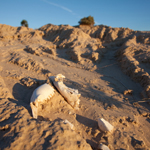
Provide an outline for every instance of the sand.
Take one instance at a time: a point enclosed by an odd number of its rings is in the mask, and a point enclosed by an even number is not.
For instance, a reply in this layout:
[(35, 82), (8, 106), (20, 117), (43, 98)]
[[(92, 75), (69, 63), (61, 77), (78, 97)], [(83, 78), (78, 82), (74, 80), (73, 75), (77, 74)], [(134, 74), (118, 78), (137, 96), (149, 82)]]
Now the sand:
[[(46, 149), (55, 150), (79, 150), (97, 150), (100, 143), (107, 145), (112, 150), (126, 149), (127, 150), (150, 150), (150, 106), (149, 102), (150, 94), (150, 70), (149, 66), (150, 60), (150, 32), (135, 31), (127, 28), (113, 28), (103, 25), (92, 27), (82, 26), (78, 27), (74, 27), (67, 25), (60, 25), (60, 26), (49, 24), (35, 30), (24, 27), (13, 27), (8, 25), (0, 24), (0, 149), (20, 149), (27, 150), (31, 149), (36, 150)], [(71, 88), (78, 89), (81, 94), (80, 101), (79, 110), (75, 110), (68, 104), (60, 93), (55, 88), (55, 94), (52, 98), (47, 100), (39, 109), (38, 119), (33, 119), (30, 104), (30, 99), (33, 91), (39, 86), (47, 82), (53, 86), (49, 81), (48, 77), (56, 75), (60, 73), (66, 77), (64, 84)], [(98, 118), (103, 118), (114, 126), (114, 131), (106, 133), (100, 130), (97, 123)], [(65, 118), (74, 125), (74, 129), (64, 122)]]

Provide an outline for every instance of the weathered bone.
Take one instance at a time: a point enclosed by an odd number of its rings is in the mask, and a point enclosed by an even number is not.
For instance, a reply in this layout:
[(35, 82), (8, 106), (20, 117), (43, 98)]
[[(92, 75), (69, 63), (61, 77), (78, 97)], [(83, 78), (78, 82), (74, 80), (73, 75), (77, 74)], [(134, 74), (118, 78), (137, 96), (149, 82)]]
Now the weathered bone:
[(80, 101), (79, 96), (80, 98), (81, 94), (79, 94), (77, 89), (73, 89), (66, 86), (63, 82), (63, 78), (64, 78), (66, 77), (61, 74), (59, 74), (55, 76), (51, 76), (50, 78), (54, 85), (60, 93), (73, 108), (78, 109), (79, 109), (79, 105)]
[(98, 149), (103, 150), (111, 150), (108, 148), (109, 147), (101, 143), (100, 144), (98, 147)]
[(71, 129), (71, 130), (75, 130), (74, 125), (71, 123), (66, 119), (62, 122), (65, 124), (69, 124), (69, 125)]
[(105, 119), (101, 118), (99, 118), (98, 121), (98, 125), (100, 129), (101, 130), (105, 132), (109, 131), (110, 133), (112, 131), (114, 127), (107, 121)]
[(32, 113), (33, 117), (37, 119), (38, 115), (38, 109), (39, 103), (42, 103), (53, 96), (54, 94), (54, 88), (48, 84), (46, 83), (42, 85), (35, 89), (32, 95), (30, 100), (30, 104), (32, 111)]

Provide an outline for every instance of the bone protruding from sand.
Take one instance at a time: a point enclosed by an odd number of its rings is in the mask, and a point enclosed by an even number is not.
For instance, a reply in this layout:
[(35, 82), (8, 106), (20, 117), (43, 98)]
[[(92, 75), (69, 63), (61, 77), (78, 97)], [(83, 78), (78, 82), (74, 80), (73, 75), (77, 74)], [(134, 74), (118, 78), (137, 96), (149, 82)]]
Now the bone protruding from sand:
[(51, 98), (54, 94), (54, 88), (48, 84), (46, 83), (40, 86), (34, 90), (30, 100), (30, 104), (32, 111), (32, 115), (36, 120), (38, 117), (38, 109), (39, 103), (44, 103), (46, 100)]
[(74, 125), (66, 119), (62, 122), (65, 124), (69, 124), (69, 125), (71, 129), (71, 130), (75, 130)]
[(105, 144), (100, 143), (98, 147), (99, 150), (111, 150), (107, 147), (109, 146), (103, 145)]
[(78, 109), (79, 109), (79, 105), (80, 101), (79, 96), (80, 98), (81, 94), (79, 94), (77, 89), (70, 88), (66, 86), (63, 82), (63, 79), (66, 77), (61, 74), (56, 74), (58, 75), (49, 77), (50, 79), (53, 83), (56, 88), (60, 93), (73, 108)]

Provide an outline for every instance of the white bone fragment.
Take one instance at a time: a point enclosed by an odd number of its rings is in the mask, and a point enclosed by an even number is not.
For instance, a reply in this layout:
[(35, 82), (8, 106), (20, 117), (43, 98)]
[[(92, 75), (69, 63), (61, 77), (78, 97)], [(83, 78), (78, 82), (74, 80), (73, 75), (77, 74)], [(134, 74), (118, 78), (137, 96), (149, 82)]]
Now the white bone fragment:
[(109, 147), (101, 143), (100, 144), (98, 147), (98, 149), (103, 150), (111, 150), (108, 148)]
[(101, 118), (99, 118), (98, 121), (98, 125), (100, 129), (101, 130), (105, 132), (109, 131), (110, 133), (112, 131), (114, 127), (107, 121), (105, 119)]
[(73, 89), (66, 86), (63, 82), (63, 78), (64, 78), (66, 77), (61, 74), (58, 74), (58, 75), (50, 77), (50, 78), (52, 81), (54, 85), (60, 93), (73, 108), (78, 109), (79, 109), (79, 105), (80, 101), (79, 96), (80, 98), (81, 94), (79, 94), (77, 89)]
[(30, 104), (32, 111), (32, 113), (33, 117), (37, 119), (38, 115), (38, 109), (39, 103), (42, 103), (53, 96), (54, 94), (54, 88), (48, 84), (46, 83), (40, 86), (34, 90), (30, 100)]
[(69, 124), (69, 125), (71, 129), (71, 130), (75, 130), (74, 125), (71, 123), (66, 119), (62, 122), (65, 124)]

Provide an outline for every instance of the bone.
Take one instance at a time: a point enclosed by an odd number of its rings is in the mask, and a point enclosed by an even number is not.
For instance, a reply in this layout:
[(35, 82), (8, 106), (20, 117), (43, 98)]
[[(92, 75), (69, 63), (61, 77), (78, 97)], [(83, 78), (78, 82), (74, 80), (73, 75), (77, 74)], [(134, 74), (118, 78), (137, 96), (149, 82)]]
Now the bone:
[(113, 128), (114, 128), (109, 122), (102, 118), (99, 118), (98, 121), (98, 125), (100, 129), (101, 130), (105, 132), (109, 132), (107, 131), (112, 132)]
[(101, 143), (100, 144), (98, 147), (99, 150), (110, 150), (107, 146)]
[(63, 82), (63, 78), (64, 78), (66, 77), (61, 74), (59, 74), (55, 76), (51, 76), (50, 79), (53, 83), (54, 85), (60, 93), (66, 100), (74, 109), (79, 109), (79, 105), (80, 101), (79, 96), (80, 98), (81, 94), (79, 94), (77, 89), (73, 89), (66, 86)]
[(71, 129), (71, 130), (75, 130), (74, 125), (71, 123), (66, 119), (62, 122), (65, 124), (69, 124), (69, 125)]
[(34, 90), (30, 100), (30, 104), (32, 111), (32, 115), (36, 120), (38, 117), (38, 109), (39, 103), (44, 103), (46, 100), (51, 98), (54, 94), (54, 88), (48, 84), (46, 83), (40, 86)]

